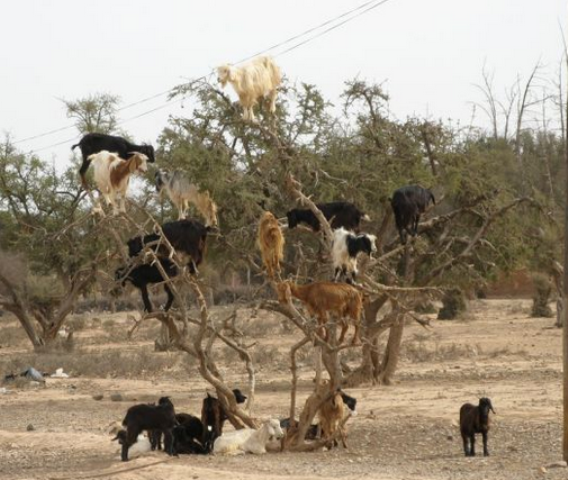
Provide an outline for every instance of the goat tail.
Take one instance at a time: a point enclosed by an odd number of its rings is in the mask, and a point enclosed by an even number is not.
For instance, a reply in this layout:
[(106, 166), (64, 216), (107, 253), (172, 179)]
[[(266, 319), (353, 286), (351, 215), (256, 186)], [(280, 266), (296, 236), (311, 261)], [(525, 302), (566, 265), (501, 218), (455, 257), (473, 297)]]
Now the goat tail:
[(80, 146), (80, 143), (76, 144), (71, 147), (72, 152), (76, 147)]

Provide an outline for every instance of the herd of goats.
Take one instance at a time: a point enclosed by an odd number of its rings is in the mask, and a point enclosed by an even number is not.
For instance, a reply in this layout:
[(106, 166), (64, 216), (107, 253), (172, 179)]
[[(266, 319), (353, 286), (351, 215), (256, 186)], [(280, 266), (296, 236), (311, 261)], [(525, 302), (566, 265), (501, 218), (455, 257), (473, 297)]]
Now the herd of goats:
[[(376, 236), (361, 232), (361, 222), (370, 220), (355, 204), (344, 201), (315, 204), (329, 222), (333, 232), (331, 256), (334, 270), (333, 279), (301, 285), (281, 278), (280, 262), (284, 259), (284, 239), (281, 226), (274, 213), (265, 211), (260, 219), (257, 242), (268, 277), (275, 282), (280, 302), (289, 302), (295, 297), (317, 321), (318, 334), (328, 340), (329, 332), (325, 327), (331, 314), (340, 319), (341, 330), (339, 343), (343, 343), (349, 326), (354, 325), (352, 344), (360, 342), (359, 329), (362, 306), (362, 293), (356, 286), (357, 260), (360, 254), (372, 255), (376, 250)], [(209, 395), (203, 401), (201, 419), (185, 413), (176, 413), (169, 397), (161, 397), (157, 404), (141, 404), (130, 407), (115, 438), (122, 446), (122, 461), (128, 460), (129, 449), (136, 443), (145, 441), (142, 432), (146, 431), (151, 449), (159, 449), (164, 436), (164, 449), (168, 454), (191, 453), (264, 453), (268, 442), (282, 437), (291, 420), (270, 419), (257, 430), (247, 428), (222, 434), (223, 423), (228, 417), (219, 400)], [(217, 206), (209, 194), (190, 181), (182, 170), (170, 172), (158, 170), (155, 174), (155, 185), (160, 195), (165, 193), (178, 210), (178, 219), (161, 225), (163, 235), (176, 252), (186, 258), (189, 272), (195, 274), (205, 255), (208, 232), (218, 227)], [(115, 214), (126, 209), (125, 200), (130, 178), (133, 174), (147, 172), (147, 163), (156, 162), (152, 145), (135, 145), (121, 137), (89, 132), (73, 148), (80, 147), (83, 161), (80, 170), (81, 183), (88, 190), (86, 172), (92, 164), (94, 181), (100, 194), (94, 205), (93, 211), (101, 213), (100, 197), (104, 198)], [(274, 112), (277, 93), (281, 80), (281, 71), (270, 57), (260, 57), (240, 67), (225, 65), (218, 68), (218, 78), (223, 87), (230, 82), (238, 96), (245, 120), (255, 122), (253, 108), (260, 100), (269, 99), (269, 112)], [(173, 305), (174, 297), (161, 272), (171, 278), (177, 276), (179, 267), (163, 249), (158, 233), (131, 238), (127, 243), (129, 255), (132, 259), (144, 254), (145, 248), (153, 248), (156, 260), (150, 263), (133, 262), (116, 270), (115, 279), (122, 285), (129, 282), (141, 291), (145, 311), (151, 312), (153, 307), (148, 294), (148, 285), (162, 283), (167, 295), (166, 312)], [(431, 191), (418, 185), (407, 185), (393, 192), (391, 203), (402, 245), (406, 244), (408, 235), (417, 236), (420, 217), (435, 200)], [(338, 389), (318, 410), (319, 423), (308, 430), (308, 438), (322, 437), (332, 447), (340, 436), (345, 447), (345, 417), (355, 414), (355, 399)], [(490, 399), (482, 398), (477, 406), (466, 404), (460, 409), (460, 427), (466, 456), (475, 455), (475, 432), (483, 435), (484, 455), (488, 455), (487, 434), (489, 427), (489, 410), (493, 411)], [(287, 212), (288, 229), (302, 224), (317, 233), (321, 223), (311, 209), (295, 208)], [(185, 217), (191, 202), (203, 217), (205, 222)], [(247, 398), (236, 388), (233, 392), (238, 404)], [(323, 382), (324, 387), (330, 389), (329, 383)]]

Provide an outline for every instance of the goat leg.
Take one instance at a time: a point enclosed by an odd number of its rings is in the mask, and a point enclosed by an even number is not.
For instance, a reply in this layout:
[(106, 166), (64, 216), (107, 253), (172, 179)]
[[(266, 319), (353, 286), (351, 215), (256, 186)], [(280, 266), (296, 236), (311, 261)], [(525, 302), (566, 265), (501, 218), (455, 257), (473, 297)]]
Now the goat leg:
[(173, 303), (174, 299), (173, 293), (167, 284), (164, 284), (164, 289), (167, 295), (167, 300), (166, 304), (164, 308), (164, 311), (168, 312)]
[(87, 158), (83, 157), (83, 161), (79, 171), (82, 187), (87, 191), (91, 190), (90, 189), (87, 183), (86, 178), (86, 173), (91, 163)]
[(488, 439), (486, 430), (485, 432), (482, 432), (484, 457), (485, 456), (489, 456), (489, 454), (487, 444), (487, 439)]
[(469, 451), (468, 438), (466, 435), (462, 435), (463, 444), (464, 454), (466, 457), (469, 456)]
[(163, 431), (164, 435), (164, 450), (168, 455), (172, 456), (175, 454), (173, 436), (171, 430), (165, 430)]
[(343, 319), (341, 327), (341, 331), (339, 341), (339, 345), (343, 344), (344, 339), (346, 335), (348, 328), (348, 323), (344, 320)]
[(354, 326), (355, 328), (355, 329), (352, 341), (352, 345), (358, 345), (360, 342), (360, 325), (357, 323), (356, 322)]
[(470, 437), (470, 446), (471, 444), (470, 452), (470, 456), (475, 456), (475, 434), (472, 434)]
[(147, 312), (151, 312), (153, 311), (153, 307), (149, 297), (148, 289), (146, 284), (145, 284), (140, 287), (140, 288), (144, 305), (144, 310)]

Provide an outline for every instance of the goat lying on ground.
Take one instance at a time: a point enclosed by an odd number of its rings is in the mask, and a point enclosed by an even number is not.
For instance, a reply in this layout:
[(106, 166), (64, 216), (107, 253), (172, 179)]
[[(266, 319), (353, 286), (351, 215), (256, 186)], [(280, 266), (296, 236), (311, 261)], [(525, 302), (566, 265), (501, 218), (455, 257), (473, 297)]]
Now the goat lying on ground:
[[(211, 430), (211, 441), (214, 441), (218, 437), (222, 435), (223, 426), (226, 419), (228, 419), (228, 415), (222, 406), (220, 400), (207, 393), (207, 397), (203, 401), (202, 405), (201, 420), (205, 428)], [(247, 398), (239, 389), (233, 389), (233, 393), (237, 404), (241, 404), (245, 402)]]
[(277, 419), (270, 419), (263, 424), (261, 428), (257, 430), (246, 428), (226, 433), (216, 439), (214, 443), (213, 453), (218, 454), (241, 454), (246, 453), (261, 454), (266, 453), (266, 445), (269, 440), (273, 438), (278, 439), (282, 438), (283, 432)]
[[(135, 443), (129, 446), (128, 455), (129, 453), (130, 458), (136, 457), (149, 452), (152, 450), (150, 439), (141, 434), (137, 438)], [(111, 441), (117, 441), (123, 447), (127, 442), (127, 431), (122, 429), (118, 430), (115, 436)]]
[(198, 186), (190, 182), (182, 171), (177, 171), (170, 172), (162, 171), (157, 171), (155, 175), (155, 183), (157, 191), (160, 195), (165, 191), (172, 202), (178, 210), (178, 220), (185, 218), (189, 207), (189, 203), (193, 203), (206, 220), (206, 225), (214, 227), (218, 225), (217, 212), (217, 206), (210, 196), (208, 191), (200, 192)]
[(173, 445), (172, 430), (177, 424), (174, 407), (168, 396), (160, 398), (157, 406), (153, 405), (143, 404), (135, 405), (129, 408), (122, 424), (127, 429), (121, 440), (122, 450), (121, 457), (123, 461), (128, 461), (128, 453), (130, 446), (136, 443), (139, 434), (144, 431), (160, 431), (164, 434), (165, 440), (164, 444), (166, 453), (173, 455)]
[[(128, 265), (118, 268), (115, 272), (115, 280), (120, 282), (123, 288), (128, 281), (141, 292), (145, 312), (153, 312), (153, 307), (149, 297), (148, 288), (149, 284), (163, 283), (164, 279), (160, 271), (155, 263), (147, 264), (137, 265), (131, 269)], [(157, 258), (168, 277), (172, 278), (178, 275), (178, 269), (172, 261), (166, 258)], [(163, 287), (167, 295), (167, 301), (164, 307), (164, 311), (168, 311), (172, 306), (174, 299), (173, 294), (168, 284), (164, 283)]]
[[(104, 197), (108, 205), (112, 205), (114, 214), (118, 213), (116, 201), (116, 197), (120, 195), (121, 206), (120, 211), (126, 212), (125, 200), (130, 176), (136, 172), (147, 172), (147, 162), (148, 156), (135, 152), (125, 161), (115, 154), (106, 151), (102, 151), (88, 157), (94, 167), (94, 178), (101, 195)], [(101, 211), (100, 198), (94, 207), (94, 211)]]
[(85, 175), (90, 165), (91, 161), (89, 157), (104, 150), (115, 153), (119, 157), (125, 160), (129, 158), (135, 151), (145, 155), (150, 163), (155, 162), (154, 149), (151, 145), (136, 145), (129, 142), (125, 139), (121, 137), (98, 133), (88, 133), (82, 137), (78, 144), (72, 145), (72, 150), (79, 146), (82, 154), (82, 164), (79, 171), (83, 187), (87, 190)]
[[(207, 227), (197, 220), (189, 219), (185, 219), (166, 223), (161, 227), (165, 237), (178, 254), (184, 254), (188, 256), (189, 260), (188, 264), (190, 272), (194, 274), (198, 273), (197, 267), (201, 264), (206, 252), (206, 246), (207, 234), (211, 231), (211, 227)], [(135, 237), (127, 241), (128, 250), (130, 258), (142, 253), (145, 245), (152, 243), (158, 243), (161, 237), (157, 234), (150, 234), (148, 235)], [(164, 245), (160, 246), (154, 245), (151, 249), (156, 252), (161, 256), (169, 256), (170, 252)]]
[[(354, 204), (343, 201), (324, 203), (315, 204), (327, 220), (331, 222), (331, 228), (334, 229), (342, 227), (348, 230), (358, 232), (360, 228), (360, 224), (361, 220), (370, 221), (369, 217), (358, 209)], [(313, 231), (318, 232), (320, 228), (319, 221), (311, 210), (307, 209), (300, 209), (296, 208), (287, 212), (288, 225), (290, 229), (295, 228), (299, 223), (304, 223), (311, 227)]]
[[(460, 409), (460, 430), (463, 442), (464, 452), (465, 456), (475, 456), (475, 433), (482, 433), (484, 456), (489, 456), (487, 445), (487, 437), (490, 426), (489, 410), (495, 414), (490, 398), (483, 398), (479, 399), (479, 405), (475, 406), (469, 403), (464, 404)], [(468, 447), (469, 440), (469, 449)]]
[(369, 234), (354, 235), (343, 228), (339, 228), (334, 231), (332, 250), (332, 255), (334, 270), (334, 282), (346, 277), (347, 283), (354, 283), (358, 272), (357, 265), (357, 256), (361, 253), (365, 253), (370, 256), (377, 251), (376, 242), (376, 236)]
[(271, 57), (261, 56), (240, 67), (236, 67), (228, 65), (223, 65), (217, 68), (218, 76), (218, 80), (224, 88), (228, 82), (232, 85), (239, 98), (240, 103), (243, 108), (243, 118), (246, 120), (255, 121), (253, 109), (258, 100), (268, 97), (270, 104), (269, 109), (271, 113), (275, 113), (275, 107), (277, 91), (282, 79), (280, 69), (274, 62)]
[(355, 329), (352, 341), (353, 345), (359, 342), (359, 331), (362, 306), (362, 297), (359, 291), (350, 285), (330, 282), (316, 282), (305, 285), (299, 285), (287, 280), (277, 285), (279, 301), (287, 303), (292, 295), (301, 301), (308, 311), (310, 316), (315, 316), (318, 322), (320, 337), (325, 329), (325, 340), (328, 341), (328, 331), (323, 327), (329, 321), (328, 314), (335, 314), (340, 319), (342, 328), (339, 340), (339, 345), (343, 342), (350, 322), (354, 325)]
[(405, 186), (395, 191), (391, 200), (391, 204), (395, 217), (396, 224), (402, 244), (406, 244), (407, 238), (407, 233), (413, 236), (417, 236), (420, 217), (426, 210), (431, 200), (435, 205), (435, 198), (431, 191), (415, 184), (411, 186)]
[(284, 239), (277, 219), (271, 212), (265, 211), (262, 216), (259, 225), (257, 243), (261, 253), (262, 259), (267, 271), (269, 278), (273, 279), (276, 272), (280, 275), (280, 261), (282, 261), (284, 256)]

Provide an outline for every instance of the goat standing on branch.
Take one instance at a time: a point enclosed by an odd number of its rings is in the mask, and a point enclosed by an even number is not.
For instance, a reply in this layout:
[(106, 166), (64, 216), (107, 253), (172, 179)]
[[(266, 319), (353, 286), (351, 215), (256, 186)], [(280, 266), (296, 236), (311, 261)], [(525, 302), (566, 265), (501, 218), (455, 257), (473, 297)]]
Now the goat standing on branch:
[(274, 278), (275, 273), (280, 274), (280, 261), (282, 261), (284, 256), (284, 239), (277, 219), (272, 213), (267, 211), (262, 216), (260, 221), (258, 234), (257, 243), (261, 252), (262, 259), (270, 279)]
[(200, 192), (198, 186), (190, 182), (182, 171), (176, 171), (171, 172), (161, 171), (157, 171), (155, 175), (155, 183), (157, 191), (160, 195), (165, 191), (172, 202), (178, 210), (178, 220), (185, 218), (189, 207), (189, 203), (193, 203), (206, 220), (206, 225), (214, 227), (218, 225), (217, 212), (217, 206), (210, 196), (209, 191)]
[(354, 283), (357, 272), (358, 274), (357, 263), (357, 257), (359, 253), (365, 253), (370, 256), (377, 251), (376, 242), (377, 239), (375, 235), (368, 234), (354, 235), (343, 228), (339, 228), (334, 231), (332, 250), (332, 255), (334, 270), (334, 281), (338, 281), (341, 277), (345, 277), (348, 283)]
[(79, 171), (82, 184), (85, 189), (88, 189), (86, 182), (85, 175), (90, 165), (91, 161), (89, 157), (104, 150), (114, 153), (119, 157), (126, 161), (134, 152), (138, 152), (147, 156), (149, 163), (155, 162), (154, 149), (152, 145), (136, 145), (129, 142), (125, 138), (99, 133), (88, 133), (82, 137), (78, 144), (71, 146), (73, 151), (76, 147), (80, 147), (82, 155), (82, 164)]
[(407, 237), (407, 233), (415, 237), (418, 232), (418, 226), (420, 219), (420, 215), (425, 212), (430, 202), (435, 203), (435, 197), (431, 191), (420, 186), (414, 185), (409, 186), (405, 186), (395, 191), (391, 200), (391, 204), (395, 217), (397, 228), (399, 232), (401, 243), (406, 245)]
[(223, 88), (230, 82), (239, 97), (239, 101), (243, 109), (243, 118), (254, 122), (255, 118), (253, 108), (256, 104), (258, 100), (268, 97), (270, 104), (269, 109), (271, 113), (275, 113), (275, 106), (278, 87), (280, 86), (282, 79), (280, 68), (276, 65), (272, 58), (267, 56), (262, 56), (254, 59), (241, 67), (237, 67), (229, 65), (222, 65), (217, 68), (218, 76), (218, 80)]
[[(360, 322), (362, 307), (362, 297), (360, 292), (355, 288), (349, 285), (329, 282), (316, 282), (305, 285), (299, 285), (289, 281), (279, 283), (277, 289), (280, 302), (288, 303), (292, 295), (301, 301), (307, 309), (309, 314), (317, 318), (320, 337), (325, 324), (329, 321), (328, 314), (333, 313), (340, 319), (342, 328), (339, 341), (340, 345), (345, 337), (350, 322), (356, 327), (351, 344), (356, 344), (360, 341), (359, 334)], [(327, 329), (325, 329), (325, 342), (329, 337)]]
[[(370, 221), (369, 216), (361, 211), (352, 203), (342, 201), (316, 204), (316, 206), (330, 223), (332, 229), (336, 229), (342, 227), (348, 230), (358, 232), (360, 228), (360, 224), (361, 220)], [(287, 212), (288, 225), (290, 229), (294, 228), (301, 223), (307, 224), (313, 231), (318, 232), (320, 229), (320, 223), (314, 214), (310, 209), (300, 209), (296, 208)]]
[[(198, 273), (197, 267), (201, 264), (206, 253), (206, 246), (207, 234), (211, 231), (211, 227), (206, 226), (196, 220), (188, 219), (165, 223), (161, 228), (165, 237), (178, 254), (184, 254), (190, 257), (188, 264), (190, 273), (194, 274)], [(152, 250), (156, 252), (163, 257), (165, 256), (170, 257), (172, 253), (163, 242), (160, 246), (160, 235), (156, 234), (149, 234), (147, 235), (134, 237), (127, 242), (130, 257), (133, 257), (141, 253), (146, 245), (152, 244)]]
[[(118, 214), (116, 198), (119, 194), (121, 204), (120, 211), (125, 213), (126, 209), (125, 199), (130, 177), (134, 172), (146, 172), (148, 157), (142, 153), (134, 152), (127, 160), (123, 160), (117, 155), (104, 150), (96, 154), (89, 156), (88, 159), (94, 166), (94, 178), (101, 195), (104, 197), (108, 205), (112, 205), (114, 214)], [(101, 212), (100, 196), (93, 210), (95, 212)]]
[[(148, 285), (167, 281), (162, 275), (159, 268), (153, 263), (138, 265), (132, 268), (126, 266), (118, 268), (115, 272), (115, 280), (124, 287), (127, 281), (128, 281), (141, 292), (145, 312), (153, 312), (153, 307), (149, 297), (148, 289)], [(167, 276), (170, 278), (177, 276), (179, 272), (175, 263), (167, 258), (157, 258)], [(168, 284), (164, 283), (164, 289), (167, 295), (167, 301), (164, 307), (164, 311), (168, 312), (174, 302), (174, 296)], [(113, 290), (113, 293), (118, 293), (119, 290)]]

